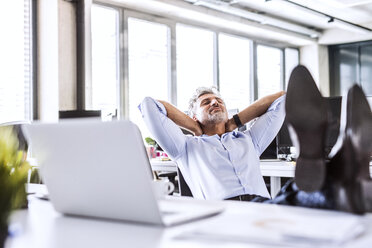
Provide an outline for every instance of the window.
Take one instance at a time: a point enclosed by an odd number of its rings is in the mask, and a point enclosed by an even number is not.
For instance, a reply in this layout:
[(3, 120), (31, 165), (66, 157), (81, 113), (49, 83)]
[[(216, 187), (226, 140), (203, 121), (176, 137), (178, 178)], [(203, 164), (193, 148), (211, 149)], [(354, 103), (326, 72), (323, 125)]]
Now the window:
[(361, 75), (360, 77), (361, 79), (361, 85), (363, 89), (365, 94), (370, 97), (372, 97), (372, 44), (364, 46), (361, 46), (360, 51), (361, 56), (360, 54), (361, 72), (360, 70)]
[[(138, 106), (145, 96), (150, 96), (156, 99), (167, 100), (183, 111), (188, 110), (188, 102), (197, 87), (214, 85), (218, 87), (224, 99), (229, 110), (243, 109), (249, 105), (255, 98), (274, 93), (283, 89), (284, 78), (290, 75), (284, 75), (283, 64), (285, 58), (286, 73), (290, 72), (293, 67), (298, 64), (298, 49), (284, 49), (257, 44), (255, 53), (253, 53), (253, 41), (245, 37), (225, 32), (221, 33), (214, 28), (192, 26), (187, 23), (180, 23), (175, 20), (165, 18), (123, 9), (119, 7), (111, 7), (95, 4), (92, 9), (92, 87), (85, 89), (88, 93), (86, 99), (91, 101), (89, 106), (94, 109), (121, 108), (120, 114), (126, 114), (122, 118), (126, 117), (138, 125), (144, 137), (151, 135), (144, 125)], [(256, 54), (256, 61), (252, 58)], [(256, 77), (258, 82), (253, 82)]]
[(170, 34), (169, 29), (166, 25), (133, 18), (128, 18), (128, 42), (129, 64), (129, 118), (139, 126), (144, 137), (149, 134), (143, 122), (139, 111), (137, 107), (145, 96), (150, 96), (156, 99), (168, 100), (168, 89), (170, 69), (169, 67), (170, 63), (169, 59), (170, 55)]
[(220, 92), (224, 99), (228, 109), (237, 109), (241, 110), (248, 106), (250, 102), (250, 45), (251, 41), (250, 40), (224, 34), (219, 34), (219, 80)]
[(196, 88), (203, 86), (212, 86), (214, 82), (214, 33), (210, 31), (179, 24), (176, 27), (176, 34), (177, 40), (176, 44), (177, 50), (177, 107), (184, 111), (188, 109), (188, 102)]
[(120, 82), (119, 77), (119, 62), (118, 39), (119, 35), (118, 20), (118, 11), (112, 8), (102, 7), (98, 5), (93, 5), (92, 8), (92, 79), (91, 90), (87, 89), (86, 93), (91, 91), (91, 95), (87, 95), (87, 109), (102, 110), (104, 115), (115, 112), (119, 106), (119, 86)]
[(28, 121), (32, 119), (32, 95), (32, 41), (31, 0), (25, 0), (23, 1), (9, 1), (3, 2), (0, 11), (0, 29), (2, 33), (0, 44), (0, 123), (19, 121)]
[(282, 62), (281, 64), (282, 56), (282, 51), (277, 48), (259, 45), (257, 47), (257, 70), (258, 98), (260, 98), (273, 93), (280, 91), (282, 88), (281, 81), (282, 83)]
[(347, 91), (355, 82), (358, 82), (358, 48), (356, 47), (349, 47), (340, 50), (339, 59), (340, 57), (340, 78), (339, 76), (340, 82), (340, 92), (343, 93)]
[(345, 94), (353, 84), (357, 83), (362, 87), (364, 92), (372, 103), (372, 72), (371, 68), (372, 62), (372, 41), (367, 41), (365, 42), (361, 42), (350, 44), (346, 44), (330, 46), (329, 50), (330, 64), (330, 77), (331, 85), (330, 83), (331, 96), (339, 96)]
[(284, 52), (285, 52), (285, 89), (287, 89), (289, 79), (291, 74), (293, 70), (299, 63), (299, 51), (296, 49), (286, 48)]

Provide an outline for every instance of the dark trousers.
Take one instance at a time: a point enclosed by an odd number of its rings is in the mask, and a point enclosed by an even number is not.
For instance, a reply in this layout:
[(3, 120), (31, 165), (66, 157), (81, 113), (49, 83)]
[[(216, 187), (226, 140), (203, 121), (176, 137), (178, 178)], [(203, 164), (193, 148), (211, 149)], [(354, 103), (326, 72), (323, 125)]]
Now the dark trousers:
[(271, 201), (271, 199), (257, 195), (245, 194), (246, 195), (241, 195), (233, 197), (224, 200), (244, 201), (257, 202), (265, 202), (270, 203), (267, 201)]
[(291, 179), (282, 187), (277, 196), (273, 199), (271, 199), (256, 195), (242, 195), (226, 199), (227, 200), (243, 201), (258, 202), (272, 204), (286, 205), (295, 206), (299, 206), (312, 208), (329, 209), (336, 209), (336, 205), (334, 201), (334, 197), (332, 193), (332, 190), (328, 187), (323, 188), (322, 190), (308, 193), (309, 192), (300, 191), (296, 185), (293, 179)]

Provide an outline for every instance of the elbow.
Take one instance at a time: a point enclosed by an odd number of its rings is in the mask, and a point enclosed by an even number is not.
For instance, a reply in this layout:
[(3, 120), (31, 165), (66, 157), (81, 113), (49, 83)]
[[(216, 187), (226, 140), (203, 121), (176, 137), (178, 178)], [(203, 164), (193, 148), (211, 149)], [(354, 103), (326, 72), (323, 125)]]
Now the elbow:
[(154, 101), (151, 97), (145, 97), (142, 101), (138, 106), (139, 111), (142, 113), (142, 118), (143, 116), (143, 115), (146, 110)]
[(148, 96), (146, 97), (142, 100), (141, 105), (146, 104), (148, 104), (154, 102), (154, 99), (151, 97)]
[(278, 92), (279, 97), (280, 97), (286, 94), (286, 91), (283, 90), (283, 91)]
[(141, 111), (145, 108), (147, 107), (155, 104), (155, 100), (151, 97), (145, 97), (142, 101), (139, 106), (140, 111)]
[(167, 113), (165, 107), (159, 102), (151, 97), (145, 97), (142, 101), (140, 105), (138, 107), (141, 113), (143, 118), (148, 115), (152, 115), (155, 113), (160, 112), (166, 114)]

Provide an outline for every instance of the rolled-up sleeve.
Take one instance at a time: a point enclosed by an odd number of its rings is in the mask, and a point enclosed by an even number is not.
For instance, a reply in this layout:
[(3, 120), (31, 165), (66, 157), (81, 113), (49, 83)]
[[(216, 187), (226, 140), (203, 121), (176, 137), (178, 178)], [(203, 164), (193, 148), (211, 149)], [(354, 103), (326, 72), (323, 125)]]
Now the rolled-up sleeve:
[(277, 99), (271, 104), (266, 113), (259, 117), (252, 127), (248, 131), (250, 134), (258, 155), (261, 155), (262, 153), (269, 145), (278, 133), (283, 124), (285, 116), (285, 94)]
[(167, 117), (167, 113), (166, 109), (163, 104), (156, 100), (150, 97), (146, 97), (138, 107), (141, 112), (143, 118), (146, 125), (154, 138), (172, 159), (175, 160), (179, 158), (185, 150), (186, 142), (186, 138), (179, 127), (170, 119)]

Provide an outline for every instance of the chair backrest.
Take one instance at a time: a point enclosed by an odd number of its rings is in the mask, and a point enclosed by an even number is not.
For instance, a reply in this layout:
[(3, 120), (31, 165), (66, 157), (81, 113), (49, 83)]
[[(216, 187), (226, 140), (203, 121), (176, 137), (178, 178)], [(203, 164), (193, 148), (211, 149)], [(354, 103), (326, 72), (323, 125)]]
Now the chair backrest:
[(183, 176), (179, 168), (177, 166), (178, 176), (179, 184), (179, 188), (181, 196), (188, 196), (193, 197), (192, 193)]

